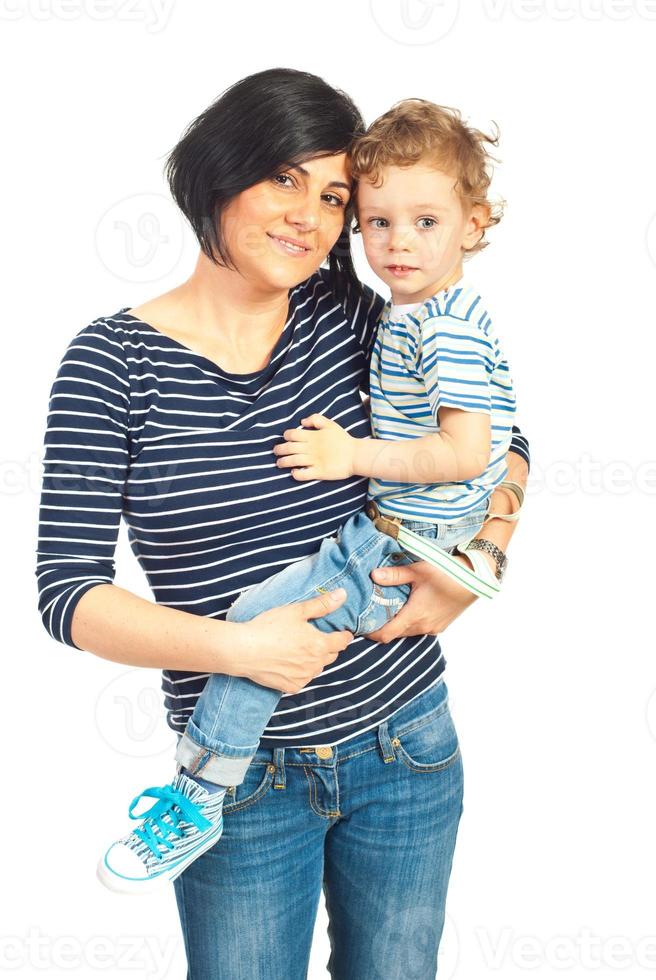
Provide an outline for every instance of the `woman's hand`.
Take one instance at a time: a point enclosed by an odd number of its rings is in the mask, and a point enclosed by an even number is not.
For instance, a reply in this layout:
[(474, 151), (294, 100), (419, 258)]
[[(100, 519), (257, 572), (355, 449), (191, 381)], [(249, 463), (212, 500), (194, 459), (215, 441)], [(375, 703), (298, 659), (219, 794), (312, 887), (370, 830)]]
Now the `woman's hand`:
[[(418, 561), (408, 565), (381, 567), (373, 570), (371, 574), (374, 581), (383, 586), (411, 584), (411, 592), (407, 602), (393, 618), (382, 628), (368, 635), (369, 639), (383, 643), (388, 643), (400, 637), (442, 633), (466, 608), (476, 601), (476, 596), (458, 584), (449, 576), (425, 561)], [(471, 566), (465, 557), (454, 555), (456, 559), (471, 570)]]
[(334, 663), (339, 653), (354, 639), (351, 631), (322, 632), (308, 621), (338, 609), (346, 599), (346, 590), (342, 588), (311, 599), (274, 608), (258, 615), (248, 622), (231, 624), (238, 628), (238, 671), (232, 672), (249, 678), (259, 684), (290, 694), (296, 693), (302, 689), (329, 664)]
[(331, 480), (347, 479), (354, 474), (354, 453), (358, 441), (337, 423), (320, 414), (314, 414), (309, 417), (301, 420), (303, 426), (312, 428), (287, 429), (283, 434), (286, 442), (275, 445), (273, 451), (279, 458), (276, 466), (282, 468), (291, 468), (291, 474), (297, 481), (318, 480), (324, 479)]
[[(421, 561), (412, 564), (377, 568), (371, 574), (374, 581), (383, 586), (408, 583), (412, 586), (409, 599), (399, 612), (381, 629), (368, 635), (370, 639), (386, 643), (403, 636), (440, 634), (466, 609), (476, 601), (476, 596), (456, 583), (451, 578), (429, 563)], [(492, 518), (487, 521), (475, 536), (488, 539), (505, 551), (517, 526), (517, 522), (509, 522), (502, 519)], [(490, 514), (512, 514), (516, 508), (516, 500), (512, 492), (498, 486), (491, 497)], [(523, 458), (512, 451), (505, 457), (509, 468), (508, 479), (518, 483), (525, 488), (528, 474), (528, 468)], [(464, 556), (455, 553), (454, 557), (471, 571), (471, 565)], [(483, 552), (478, 552), (484, 555), (493, 571), (496, 567), (493, 559)]]

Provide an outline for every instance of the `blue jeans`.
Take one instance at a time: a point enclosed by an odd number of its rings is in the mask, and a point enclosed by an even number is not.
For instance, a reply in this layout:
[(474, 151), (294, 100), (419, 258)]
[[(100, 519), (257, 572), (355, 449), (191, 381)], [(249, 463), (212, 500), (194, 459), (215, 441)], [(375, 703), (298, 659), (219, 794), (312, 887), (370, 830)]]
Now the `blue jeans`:
[[(409, 595), (410, 585), (382, 587), (373, 582), (369, 573), (378, 566), (413, 563), (413, 557), (400, 550), (394, 538), (377, 530), (369, 517), (362, 510), (346, 521), (335, 536), (324, 539), (318, 552), (288, 567), (241, 594), (228, 611), (226, 618), (231, 621), (247, 621), (264, 611), (341, 587), (347, 589), (347, 599), (338, 609), (311, 622), (322, 632), (349, 629), (356, 635), (366, 635), (381, 627), (399, 611)], [(211, 674), (176, 749), (176, 761), (190, 772), (220, 785), (240, 785), (258, 747), (259, 739), (284, 692), (259, 685), (247, 678), (221, 674)], [(487, 503), (457, 522), (436, 524), (406, 520), (405, 525), (423, 536), (432, 538), (443, 549), (452, 550), (457, 544), (474, 536), (482, 525), (487, 509)]]
[(317, 747), (258, 749), (242, 783), (225, 796), (223, 837), (173, 881), (188, 961), (187, 980), (306, 980), (315, 919), (322, 886), (329, 918), (330, 958), (327, 966), (333, 980), (435, 980), (447, 890), (463, 800), (463, 772), (457, 734), (450, 714), (447, 685), (442, 677), (430, 688), (399, 709), (376, 728), (317, 753)]

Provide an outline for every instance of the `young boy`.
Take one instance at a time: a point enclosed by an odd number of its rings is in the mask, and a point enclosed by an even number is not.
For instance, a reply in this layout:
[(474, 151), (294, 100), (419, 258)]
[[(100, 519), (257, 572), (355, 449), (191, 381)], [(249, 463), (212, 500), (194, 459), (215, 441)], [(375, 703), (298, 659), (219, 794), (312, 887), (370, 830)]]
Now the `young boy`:
[[(444, 554), (472, 540), (486, 520), (490, 494), (507, 476), (506, 460), (516, 402), (508, 367), (481, 296), (463, 278), (463, 257), (483, 249), (485, 229), (501, 220), (486, 198), (490, 180), (485, 142), (496, 141), (464, 125), (458, 112), (416, 99), (401, 102), (377, 120), (353, 148), (352, 171), (357, 180), (356, 211), (368, 262), (392, 292), (379, 321), (370, 367), (371, 438), (358, 439), (320, 413), (307, 418), (274, 449), (280, 466), (298, 480), (336, 480), (358, 475), (370, 478), (367, 509), (348, 520), (335, 537), (324, 540), (318, 553), (296, 563), (240, 595), (227, 614), (229, 620), (246, 621), (268, 609), (344, 586), (349, 597), (339, 609), (313, 622), (320, 630), (349, 629), (356, 635), (367, 635), (382, 626), (407, 600), (409, 585), (380, 589), (370, 578), (371, 569), (394, 561), (412, 562), (395, 539), (400, 528), (415, 532), (417, 543), (429, 538)], [(261, 735), (282, 693), (242, 678), (211, 675), (175, 752), (179, 768), (172, 785), (143, 793), (160, 799), (135, 831), (111, 845), (98, 866), (99, 879), (114, 891), (143, 892), (173, 879), (221, 837), (224, 792), (242, 781)], [(488, 542), (488, 572), (495, 565), (500, 579), (506, 557)], [(424, 557), (418, 543), (411, 552)]]

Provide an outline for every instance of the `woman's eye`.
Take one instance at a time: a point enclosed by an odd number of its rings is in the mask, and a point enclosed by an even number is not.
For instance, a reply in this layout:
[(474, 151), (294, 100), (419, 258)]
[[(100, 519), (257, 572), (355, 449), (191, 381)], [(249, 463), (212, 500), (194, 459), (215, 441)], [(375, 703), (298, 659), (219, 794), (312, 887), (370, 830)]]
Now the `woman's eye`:
[(333, 207), (345, 207), (345, 202), (338, 195), (330, 194), (324, 195), (324, 200), (328, 201)]
[(437, 221), (435, 219), (427, 217), (419, 219), (418, 223), (421, 229), (428, 229), (432, 228), (437, 225)]
[(282, 174), (276, 174), (272, 179), (277, 182), (283, 186), (290, 186), (290, 184), (283, 183), (286, 181), (290, 181), (293, 186), (293, 181), (292, 177), (288, 174), (280, 173)]

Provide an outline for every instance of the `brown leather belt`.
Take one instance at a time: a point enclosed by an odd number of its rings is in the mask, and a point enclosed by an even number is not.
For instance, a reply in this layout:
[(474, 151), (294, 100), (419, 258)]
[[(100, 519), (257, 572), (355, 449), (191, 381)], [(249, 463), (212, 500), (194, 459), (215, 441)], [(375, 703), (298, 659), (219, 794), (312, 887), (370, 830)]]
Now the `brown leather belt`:
[(365, 512), (372, 521), (377, 530), (381, 532), (389, 535), (396, 540), (398, 536), (398, 531), (402, 522), (400, 518), (396, 517), (391, 517), (381, 514), (376, 504), (373, 500), (368, 500), (365, 507)]

